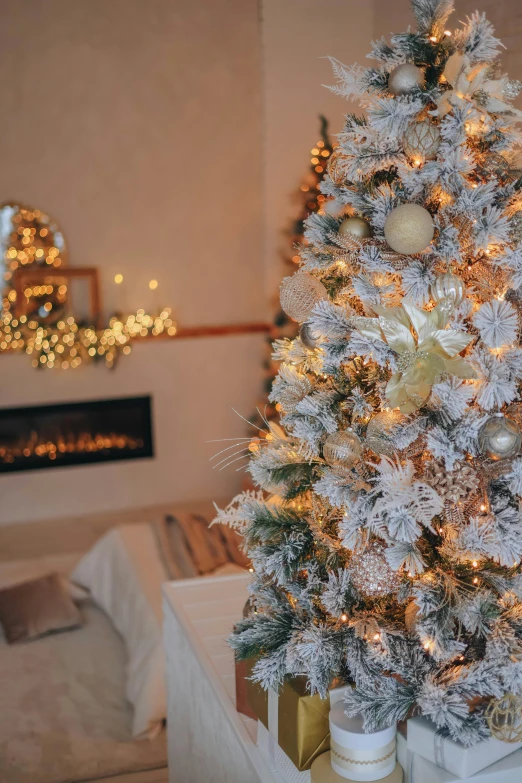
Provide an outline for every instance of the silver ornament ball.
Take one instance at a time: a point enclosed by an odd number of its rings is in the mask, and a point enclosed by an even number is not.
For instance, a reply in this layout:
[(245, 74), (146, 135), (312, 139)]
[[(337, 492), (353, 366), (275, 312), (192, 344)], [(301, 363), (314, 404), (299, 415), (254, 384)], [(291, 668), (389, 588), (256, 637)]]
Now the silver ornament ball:
[(398, 410), (382, 411), (373, 416), (367, 426), (365, 442), (367, 448), (371, 449), (374, 453), (387, 456), (393, 456), (397, 450), (393, 443), (393, 437), (399, 427), (403, 425), (408, 418)]
[(309, 323), (304, 323), (300, 329), (299, 336), (301, 341), (304, 346), (310, 350), (315, 349), (319, 343), (319, 339), (317, 335)]
[(363, 218), (350, 216), (344, 219), (340, 225), (338, 231), (342, 236), (351, 235), (360, 238), (368, 238), (372, 236), (372, 231), (369, 222)]
[(349, 566), (351, 580), (358, 592), (366, 596), (377, 598), (392, 594), (398, 591), (400, 583), (399, 575), (389, 566), (385, 556), (385, 547), (379, 543), (372, 543), (362, 554), (354, 554)]
[(361, 457), (362, 453), (362, 443), (358, 436), (350, 430), (335, 432), (327, 437), (323, 447), (323, 456), (327, 463), (332, 466), (349, 468), (356, 464)]
[(302, 323), (308, 320), (316, 304), (323, 299), (327, 299), (327, 291), (323, 284), (315, 277), (306, 272), (300, 271), (288, 277), (284, 278), (280, 287), (280, 302), (283, 310), (292, 320)]
[(441, 135), (437, 126), (428, 121), (417, 121), (410, 124), (406, 130), (402, 138), (403, 148), (407, 156), (418, 163), (435, 158), (441, 142)]
[(392, 210), (386, 218), (384, 229), (385, 238), (390, 247), (396, 252), (405, 255), (411, 255), (419, 253), (426, 249), (434, 237), (434, 226), (432, 216), (425, 208), (420, 205), (411, 203), (400, 205)]
[(391, 93), (396, 96), (409, 94), (415, 89), (424, 85), (425, 80), (423, 71), (419, 68), (412, 64), (402, 64), (395, 67), (389, 75), (388, 82), (388, 88)]
[(461, 278), (452, 273), (446, 273), (436, 277), (430, 288), (431, 294), (434, 300), (438, 303), (449, 299), (453, 306), (456, 306), (463, 301), (465, 292), (465, 287)]
[(478, 434), (479, 447), (483, 455), (495, 461), (514, 458), (520, 451), (522, 443), (522, 433), (517, 423), (511, 419), (501, 415), (496, 415), (489, 418), (481, 427)]

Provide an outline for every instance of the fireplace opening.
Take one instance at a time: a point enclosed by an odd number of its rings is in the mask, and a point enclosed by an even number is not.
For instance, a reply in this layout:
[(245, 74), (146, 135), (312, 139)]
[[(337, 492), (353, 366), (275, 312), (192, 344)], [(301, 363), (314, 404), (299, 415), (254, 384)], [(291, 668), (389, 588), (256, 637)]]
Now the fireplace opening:
[(122, 460), (149, 458), (154, 456), (152, 429), (151, 396), (36, 406), (30, 407), (0, 409), (0, 473)]

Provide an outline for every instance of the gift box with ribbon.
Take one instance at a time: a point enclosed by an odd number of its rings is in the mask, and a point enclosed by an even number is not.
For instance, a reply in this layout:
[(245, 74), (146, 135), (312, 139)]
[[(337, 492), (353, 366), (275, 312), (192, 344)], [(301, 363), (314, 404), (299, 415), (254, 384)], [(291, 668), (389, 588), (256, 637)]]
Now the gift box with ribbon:
[[(453, 740), (443, 731), (439, 731), (434, 723), (423, 717), (408, 719), (407, 730), (407, 745), (410, 759), (415, 769), (421, 769), (423, 759), (451, 775), (439, 779), (445, 783), (456, 780), (466, 780), (472, 777), (481, 780), (479, 773), (505, 757), (509, 756), (522, 747), (522, 743), (507, 743), (491, 737), (468, 748)], [(522, 768), (519, 763), (522, 755), (517, 753), (516, 768), (520, 777), (516, 780), (522, 780)], [(422, 776), (412, 783), (425, 783)], [(509, 761), (504, 771), (511, 769), (512, 761)], [(431, 776), (434, 781), (440, 778)], [(495, 781), (501, 778), (490, 778)], [(491, 779), (486, 776), (483, 780)]]
[(307, 691), (307, 678), (303, 676), (293, 677), (286, 681), (278, 693), (271, 689), (267, 691), (251, 679), (252, 671), (255, 660), (251, 659), (245, 662), (245, 694), (248, 707), (274, 739), (277, 744), (299, 771), (308, 770), (316, 757), (330, 748), (329, 717), (330, 699), (321, 699), (318, 694), (311, 696)]

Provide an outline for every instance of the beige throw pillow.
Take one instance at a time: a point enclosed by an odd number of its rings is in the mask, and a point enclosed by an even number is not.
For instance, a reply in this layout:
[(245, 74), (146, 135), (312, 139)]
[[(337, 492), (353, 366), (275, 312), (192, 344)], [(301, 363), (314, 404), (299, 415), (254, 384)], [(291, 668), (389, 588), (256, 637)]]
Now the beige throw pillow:
[(3, 628), (6, 640), (10, 644), (33, 640), (51, 633), (79, 628), (82, 624), (82, 618), (71, 598), (61, 576), (56, 573), (0, 590), (0, 623)]

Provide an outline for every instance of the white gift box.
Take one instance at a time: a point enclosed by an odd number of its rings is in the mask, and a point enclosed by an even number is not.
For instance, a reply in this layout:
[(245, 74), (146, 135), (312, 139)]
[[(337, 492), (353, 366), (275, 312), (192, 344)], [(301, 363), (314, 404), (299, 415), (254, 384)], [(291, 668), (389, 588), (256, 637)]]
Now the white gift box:
[[(442, 783), (467, 779), (490, 781), (486, 777), (475, 775), (506, 757), (513, 758), (512, 754), (518, 749), (522, 747), (522, 743), (508, 743), (492, 738), (476, 744), (468, 748), (441, 733), (429, 719), (417, 717), (408, 721), (407, 738), (408, 752), (434, 765), (435, 769), (440, 768), (448, 773), (445, 777), (430, 777), (425, 780), (422, 773), (418, 779), (418, 783), (427, 783), (432, 780)], [(522, 782), (522, 769), (520, 765), (522, 754), (516, 754), (518, 760), (513, 769), (519, 769), (517, 783)], [(415, 768), (420, 769), (421, 762), (413, 758)], [(500, 778), (491, 778), (491, 781), (496, 780), (500, 782)], [(502, 779), (501, 783), (507, 783), (508, 779)], [(512, 768), (507, 764), (506, 772)], [(413, 783), (417, 783), (414, 778)]]
[(363, 717), (359, 715), (352, 717), (346, 716), (344, 712), (344, 703), (339, 701), (332, 708), (329, 715), (330, 731), (330, 743), (331, 765), (334, 771), (342, 777), (352, 781), (379, 781), (392, 773), (396, 765), (396, 736), (397, 730), (395, 725), (380, 731), (369, 733), (363, 730)]

